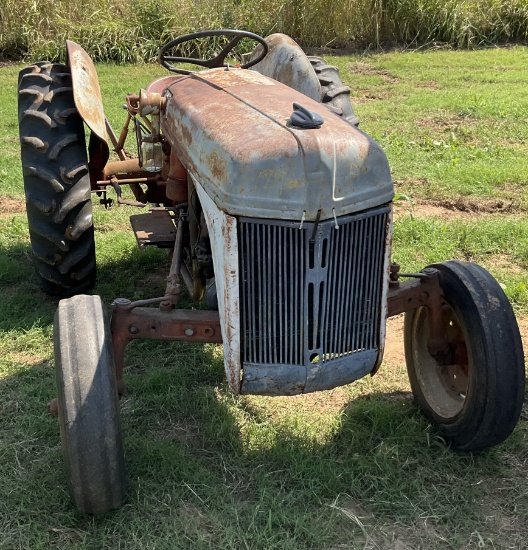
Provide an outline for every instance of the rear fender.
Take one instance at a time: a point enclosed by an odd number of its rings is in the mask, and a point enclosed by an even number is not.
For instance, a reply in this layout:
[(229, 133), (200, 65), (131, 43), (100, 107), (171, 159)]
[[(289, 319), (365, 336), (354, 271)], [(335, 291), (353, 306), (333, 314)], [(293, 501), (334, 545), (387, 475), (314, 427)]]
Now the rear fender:
[[(269, 48), (268, 55), (251, 69), (280, 82), (304, 94), (317, 102), (321, 102), (321, 89), (317, 75), (304, 51), (293, 39), (286, 35), (279, 33), (275, 33), (265, 38)], [(257, 46), (251, 55), (251, 59), (255, 59), (260, 54), (262, 46)]]
[(68, 40), (66, 43), (67, 47), (68, 61), (71, 71), (74, 100), (77, 110), (84, 121), (91, 131), (89, 151), (90, 155), (90, 173), (102, 171), (108, 160), (109, 156), (108, 134), (106, 128), (106, 122), (98, 78), (94, 64), (87, 52), (80, 46), (74, 42)]

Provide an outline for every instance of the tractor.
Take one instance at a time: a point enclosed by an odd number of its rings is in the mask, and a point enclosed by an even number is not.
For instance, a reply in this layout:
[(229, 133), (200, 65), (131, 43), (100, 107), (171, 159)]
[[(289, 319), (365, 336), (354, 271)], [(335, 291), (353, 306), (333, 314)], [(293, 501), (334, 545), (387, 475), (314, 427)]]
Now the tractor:
[[(135, 339), (222, 343), (227, 382), (234, 394), (291, 395), (327, 390), (376, 373), (383, 359), (387, 318), (404, 313), (405, 358), (414, 400), (446, 443), (459, 451), (479, 452), (504, 441), (512, 433), (521, 413), (525, 383), (524, 356), (515, 314), (499, 283), (484, 269), (474, 263), (452, 260), (430, 265), (416, 273), (402, 273), (391, 257), (394, 188), (387, 158), (380, 146), (360, 129), (350, 101), (350, 89), (342, 84), (336, 68), (308, 55), (290, 37), (277, 33), (266, 38), (241, 30), (212, 30), (181, 36), (162, 47), (158, 61), (170, 72), (125, 98), (126, 122), (118, 136), (105, 117), (96, 70), (87, 52), (75, 42), (67, 41), (67, 65), (39, 62), (20, 71), (18, 92), (21, 153), (30, 237), (36, 272), (43, 291), (61, 298), (54, 321), (55, 364), (58, 398), (50, 407), (58, 409), (62, 445), (75, 506), (83, 513), (101, 514), (121, 506), (126, 496), (126, 472), (118, 400), (126, 391), (123, 374), (126, 345)], [(85, 294), (94, 286), (96, 274), (92, 197), (109, 207), (108, 191), (120, 202), (150, 209), (130, 218), (138, 244), (169, 249), (171, 261), (164, 295), (136, 301), (117, 297), (111, 305), (110, 322), (99, 296)], [(137, 141), (137, 156), (131, 157), (124, 148), (128, 135)], [(197, 307), (181, 308), (184, 291)]]

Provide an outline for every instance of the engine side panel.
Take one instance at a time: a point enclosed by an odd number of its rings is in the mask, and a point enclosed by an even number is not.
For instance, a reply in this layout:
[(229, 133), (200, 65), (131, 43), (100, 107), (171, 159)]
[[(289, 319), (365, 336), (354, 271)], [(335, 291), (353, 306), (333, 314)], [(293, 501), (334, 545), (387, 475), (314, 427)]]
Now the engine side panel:
[[(322, 220), (357, 212), (389, 202), (394, 194), (388, 163), (385, 154), (374, 140), (327, 110), (323, 105), (284, 85), (253, 71), (237, 69), (212, 69), (180, 79), (166, 90), (167, 105), (162, 124), (165, 135), (189, 172), (195, 176), (218, 207), (231, 215), (292, 220), (315, 220), (319, 212)], [(289, 120), (295, 102), (326, 118), (321, 128), (307, 130), (292, 126)]]

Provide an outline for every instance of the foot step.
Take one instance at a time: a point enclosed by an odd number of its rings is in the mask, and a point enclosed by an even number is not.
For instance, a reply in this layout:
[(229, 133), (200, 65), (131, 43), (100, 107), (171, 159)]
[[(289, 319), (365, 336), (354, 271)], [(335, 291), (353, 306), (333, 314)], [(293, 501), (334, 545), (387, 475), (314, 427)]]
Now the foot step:
[(130, 221), (139, 247), (154, 245), (163, 248), (173, 248), (176, 234), (176, 228), (170, 213), (166, 210), (154, 210), (146, 214), (130, 215)]

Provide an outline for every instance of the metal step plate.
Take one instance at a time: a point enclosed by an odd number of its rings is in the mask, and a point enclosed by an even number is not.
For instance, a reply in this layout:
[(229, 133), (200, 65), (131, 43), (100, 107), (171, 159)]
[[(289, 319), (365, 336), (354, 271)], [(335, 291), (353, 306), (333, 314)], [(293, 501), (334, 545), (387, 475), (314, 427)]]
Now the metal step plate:
[(153, 210), (149, 213), (130, 216), (130, 221), (139, 247), (154, 245), (163, 248), (173, 248), (176, 234), (176, 228), (170, 214), (167, 210)]

